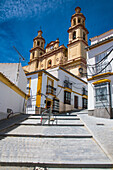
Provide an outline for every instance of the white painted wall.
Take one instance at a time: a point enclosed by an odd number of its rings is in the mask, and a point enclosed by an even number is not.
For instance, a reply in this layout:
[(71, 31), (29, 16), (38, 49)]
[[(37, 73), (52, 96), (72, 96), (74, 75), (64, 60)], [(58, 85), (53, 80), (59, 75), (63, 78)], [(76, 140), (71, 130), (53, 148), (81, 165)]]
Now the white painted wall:
[[(3, 115), (2, 119), (3, 118), (6, 118), (7, 116), (7, 108), (8, 108), (12, 109), (14, 113), (19, 112), (17, 113), (23, 112), (24, 102), (24, 98), (22, 97), (6, 85), (0, 81), (0, 115)], [(0, 117), (1, 120), (1, 116)]]
[(91, 45), (95, 44), (110, 37), (113, 36), (113, 29), (111, 30), (110, 31), (100, 35), (101, 36), (97, 36), (92, 39), (91, 40)]
[[(66, 108), (70, 109), (71, 111), (74, 107), (74, 97), (75, 95), (78, 96), (78, 104), (82, 109), (82, 96), (83, 88), (84, 86), (87, 91), (87, 84), (84, 83), (75, 77), (62, 70), (57, 67), (57, 68), (49, 70), (49, 73), (54, 76), (57, 75), (57, 78), (60, 80), (58, 81), (53, 77), (45, 73), (42, 74), (42, 85), (41, 94), (42, 92), (41, 101), (41, 107), (45, 108), (46, 106), (46, 102), (45, 104), (46, 97), (52, 100), (53, 100), (54, 96), (50, 95), (51, 94), (46, 94), (47, 79), (49, 76), (49, 78), (54, 80), (54, 88), (56, 88), (56, 98), (58, 98), (60, 102), (62, 109), (59, 109), (65, 111)], [(63, 106), (64, 104), (64, 88), (59, 87), (58, 85), (64, 87), (64, 84), (65, 76), (69, 77), (69, 82), (73, 83), (72, 84), (72, 91), (76, 91), (75, 92), (71, 92), (71, 105), (65, 105), (65, 107)], [(37, 74), (33, 74), (26, 77), (29, 78), (31, 78), (31, 99), (29, 99), (29, 101), (31, 100), (30, 104), (33, 105), (33, 104), (36, 105), (36, 98), (34, 98), (34, 102), (32, 101), (32, 97), (36, 95), (37, 91), (38, 77), (38, 72)], [(29, 85), (28, 86), (29, 88)], [(81, 94), (78, 94), (79, 93)]]
[[(89, 64), (93, 66), (95, 64), (96, 64), (95, 56), (99, 55), (101, 53), (105, 52), (107, 49), (107, 55), (113, 48), (113, 41), (107, 43), (92, 49), (88, 51), (87, 52), (87, 63), (89, 66)], [(95, 106), (95, 92), (94, 87), (92, 83), (99, 80), (100, 78), (95, 78), (97, 79), (88, 82), (88, 110), (94, 110)], [(99, 37), (94, 39), (91, 41), (91, 45), (96, 43), (97, 39), (99, 40), (97, 41), (102, 41), (102, 40), (107, 38), (113, 36), (113, 29), (112, 31), (105, 34)], [(113, 98), (113, 76), (109, 76), (104, 78), (107, 79), (111, 80), (111, 90), (112, 100)], [(87, 72), (88, 72), (88, 78), (91, 78), (93, 76), (94, 72), (92, 68), (88, 66)], [(113, 72), (113, 60), (107, 68), (105, 69), (108, 70), (110, 69), (111, 72)], [(108, 63), (113, 57), (113, 50), (108, 57), (107, 59)], [(112, 102), (112, 108), (113, 106), (113, 100)], [(105, 77), (101, 78), (102, 79), (105, 79), (103, 78)]]
[(26, 93), (27, 79), (25, 74), (21, 65), (21, 62), (19, 65), (19, 74), (17, 86), (24, 92)]
[(18, 67), (18, 63), (0, 63), (0, 72), (4, 74), (8, 79), (16, 85), (17, 85), (17, 75)]
[[(67, 76), (69, 78), (69, 82), (72, 83), (72, 91), (73, 91), (75, 92), (71, 92), (71, 105), (75, 106), (74, 105), (74, 97), (75, 95), (78, 96), (78, 106), (82, 108), (82, 88), (84, 87), (87, 91), (87, 84), (84, 83), (78, 79), (71, 75), (60, 69), (58, 71), (58, 77), (59, 81), (58, 83), (59, 85), (64, 87), (64, 82)], [(64, 89), (61, 90), (60, 86), (58, 89), (59, 93), (60, 92), (58, 96), (58, 97), (63, 104), (64, 102)], [(78, 92), (79, 94), (77, 94)], [(80, 93), (81, 95), (79, 95)]]
[(0, 72), (2, 73), (12, 82), (24, 92), (26, 93), (27, 79), (25, 74), (22, 68), (21, 63), (0, 63)]

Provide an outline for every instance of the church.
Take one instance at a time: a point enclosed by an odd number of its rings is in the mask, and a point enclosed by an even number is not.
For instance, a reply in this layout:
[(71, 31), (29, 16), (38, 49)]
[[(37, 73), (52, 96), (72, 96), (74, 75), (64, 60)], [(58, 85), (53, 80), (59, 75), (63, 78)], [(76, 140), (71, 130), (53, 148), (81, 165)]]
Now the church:
[(59, 66), (65, 69), (75, 75), (79, 77), (81, 77), (80, 73), (79, 72), (79, 67), (80, 69), (81, 67), (86, 74), (87, 69), (86, 64), (86, 51), (85, 49), (88, 45), (88, 38), (87, 40), (88, 31), (85, 27), (85, 20), (86, 20), (85, 16), (81, 13), (81, 9), (80, 7), (76, 7), (75, 10), (75, 14), (72, 15), (71, 20), (71, 27), (69, 27), (68, 32), (69, 36), (69, 40), (67, 45), (67, 49), (64, 45), (59, 45), (59, 39), (56, 39), (56, 41), (51, 41), (51, 42), (47, 44), (46, 49), (45, 46), (45, 40), (42, 34), (43, 33), (41, 29), (40, 31), (39, 29), (38, 34), (33, 40), (33, 48), (31, 48), (30, 53), (30, 60), (27, 66), (24, 66), (23, 68), (26, 74), (27, 73), (28, 73), (44, 69), (45, 70), (51, 69), (55, 68)]

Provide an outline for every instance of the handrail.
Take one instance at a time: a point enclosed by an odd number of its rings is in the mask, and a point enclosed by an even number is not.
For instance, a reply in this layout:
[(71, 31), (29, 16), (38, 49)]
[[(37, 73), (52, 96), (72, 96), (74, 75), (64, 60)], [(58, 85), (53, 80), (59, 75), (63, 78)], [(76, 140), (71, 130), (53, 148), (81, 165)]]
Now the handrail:
[[(50, 118), (51, 114), (50, 116), (51, 112), (51, 108), (47, 109), (45, 109), (41, 114), (41, 125), (43, 125), (48, 119), (48, 125), (50, 122)], [(45, 112), (47, 114), (44, 115)], [(45, 119), (44, 117), (45, 116)]]

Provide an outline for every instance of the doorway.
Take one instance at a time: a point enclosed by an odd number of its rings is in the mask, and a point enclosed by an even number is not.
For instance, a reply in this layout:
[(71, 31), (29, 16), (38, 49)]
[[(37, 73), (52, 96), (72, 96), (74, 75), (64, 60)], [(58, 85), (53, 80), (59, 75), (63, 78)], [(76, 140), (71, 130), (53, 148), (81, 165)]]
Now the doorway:
[(74, 96), (74, 108), (77, 108), (78, 110), (78, 96)]
[(47, 100), (46, 106), (48, 110), (51, 106), (51, 101)]

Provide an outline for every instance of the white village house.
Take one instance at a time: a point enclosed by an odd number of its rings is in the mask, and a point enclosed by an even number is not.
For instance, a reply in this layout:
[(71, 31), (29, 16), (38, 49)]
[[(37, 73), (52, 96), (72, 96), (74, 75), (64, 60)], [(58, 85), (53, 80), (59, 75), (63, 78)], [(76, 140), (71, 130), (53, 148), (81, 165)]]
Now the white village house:
[(15, 113), (13, 114), (24, 112), (25, 110), (25, 103), (28, 98), (28, 95), (26, 93), (27, 79), (20, 63), (0, 63), (0, 119), (6, 118), (8, 114), (7, 112), (9, 108), (10, 109)]
[(82, 109), (87, 108), (87, 82), (78, 77), (61, 67), (57, 67), (46, 71), (43, 69), (44, 70), (40, 70), (29, 73), (26, 73), (26, 74), (28, 80), (27, 87), (28, 93), (30, 96), (27, 103), (27, 113), (39, 113), (38, 111), (40, 107), (42, 109), (51, 107), (53, 112), (54, 113), (70, 111), (76, 109)]
[(88, 76), (88, 114), (100, 117), (108, 118), (112, 118), (113, 116), (112, 110), (113, 106), (113, 29), (100, 35), (92, 38), (89, 40), (91, 40), (91, 44), (88, 48), (87, 46), (87, 62), (88, 68), (87, 72)]

